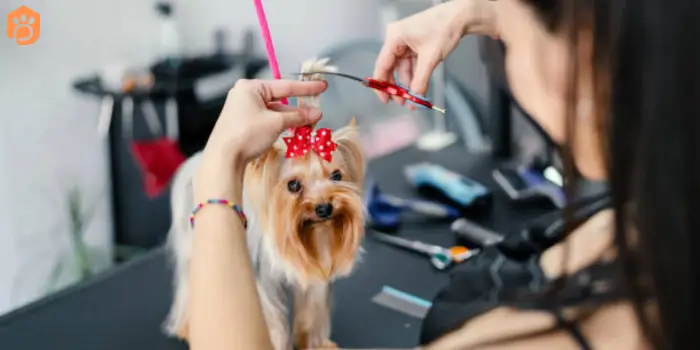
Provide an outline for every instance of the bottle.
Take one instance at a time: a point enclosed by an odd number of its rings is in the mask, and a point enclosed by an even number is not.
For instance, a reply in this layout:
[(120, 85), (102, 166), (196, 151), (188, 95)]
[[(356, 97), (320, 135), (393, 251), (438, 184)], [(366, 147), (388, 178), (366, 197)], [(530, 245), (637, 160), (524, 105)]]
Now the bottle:
[(160, 59), (174, 67), (178, 66), (182, 58), (179, 33), (178, 32), (176, 22), (173, 16), (173, 7), (171, 3), (167, 2), (160, 2), (156, 4), (156, 9), (159, 15), (161, 23), (160, 26)]

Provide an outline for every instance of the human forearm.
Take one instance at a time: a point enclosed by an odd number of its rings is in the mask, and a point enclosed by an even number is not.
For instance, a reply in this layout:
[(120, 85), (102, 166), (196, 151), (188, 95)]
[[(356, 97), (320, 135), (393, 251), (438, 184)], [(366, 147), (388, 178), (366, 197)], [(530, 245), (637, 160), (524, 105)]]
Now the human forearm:
[[(191, 293), (191, 302), (190, 345), (193, 350), (244, 349), (272, 349), (266, 324), (263, 317), (247, 246), (245, 232), (240, 219), (230, 208), (218, 205), (211, 205), (204, 208), (197, 214), (193, 240), (192, 260), (190, 265)], [(226, 199), (240, 205), (243, 174), (243, 166), (240, 162), (221, 163), (221, 158), (205, 155), (194, 183), (195, 201), (200, 202), (210, 199)]]
[(456, 14), (455, 28), (460, 31), (462, 37), (470, 34), (496, 36), (496, 21), (495, 17), (497, 12), (495, 10), (496, 2), (488, 0), (454, 0), (440, 6), (448, 6), (452, 7), (449, 12)]
[[(246, 350), (253, 349), (267, 350), (272, 348), (268, 328), (265, 321), (247, 246), (246, 235), (242, 221), (235, 211), (223, 205), (211, 204), (202, 208), (196, 214), (189, 267), (188, 324), (187, 336), (192, 350)], [(225, 104), (203, 152), (193, 183), (194, 205), (211, 200), (223, 199), (241, 205), (244, 170), (247, 163), (271, 147), (285, 129), (317, 123), (321, 116), (320, 111), (311, 109), (297, 110), (275, 102), (284, 98), (304, 96), (317, 96), (326, 89), (326, 83), (277, 80), (273, 81), (254, 81), (240, 79), (229, 92)]]

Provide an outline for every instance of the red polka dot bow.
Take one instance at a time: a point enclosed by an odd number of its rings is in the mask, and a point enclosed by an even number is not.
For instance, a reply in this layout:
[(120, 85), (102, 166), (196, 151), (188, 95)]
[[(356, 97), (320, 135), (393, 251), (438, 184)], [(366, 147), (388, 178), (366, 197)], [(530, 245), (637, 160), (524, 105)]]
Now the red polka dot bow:
[(335, 142), (332, 141), (332, 131), (327, 128), (321, 128), (315, 131), (315, 135), (312, 135), (312, 129), (308, 126), (294, 128), (292, 136), (282, 138), (287, 146), (286, 157), (291, 158), (307, 155), (310, 149), (313, 151), (323, 159), (329, 162), (332, 160), (332, 153), (336, 150), (337, 146)]

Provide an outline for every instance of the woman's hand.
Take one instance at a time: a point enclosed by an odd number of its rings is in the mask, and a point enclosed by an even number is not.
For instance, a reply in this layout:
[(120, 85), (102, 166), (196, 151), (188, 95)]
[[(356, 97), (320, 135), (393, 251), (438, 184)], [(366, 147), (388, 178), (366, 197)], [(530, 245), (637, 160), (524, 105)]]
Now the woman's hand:
[(327, 85), (324, 81), (313, 81), (309, 82), (282, 80), (265, 81), (261, 80), (239, 80), (229, 93), (222, 111), (209, 139), (205, 151), (216, 151), (228, 154), (230, 158), (236, 157), (239, 162), (246, 163), (260, 155), (271, 146), (283, 131), (289, 128), (311, 124), (319, 120), (321, 116), (320, 110), (314, 109), (303, 109), (285, 105), (278, 101), (288, 97), (319, 95), (326, 89)]
[[(470, 33), (493, 35), (492, 5), (490, 0), (454, 0), (433, 7), (429, 9), (388, 25), (384, 44), (376, 61), (373, 78), (384, 81), (395, 82), (393, 71), (397, 71), (399, 80), (402, 85), (409, 87), (412, 92), (423, 95), (426, 93), (432, 72), (456, 47), (463, 36)], [(385, 103), (390, 99), (389, 95), (378, 91), (379, 98)], [(397, 103), (404, 104), (404, 99), (394, 96), (390, 97)]]
[(327, 87), (327, 83), (322, 81), (300, 81), (278, 80), (269, 81), (257, 80), (239, 80), (229, 93), (224, 106), (203, 152), (202, 159), (195, 180), (195, 200), (199, 202), (211, 198), (226, 198), (240, 202), (240, 186), (245, 166), (249, 161), (260, 155), (271, 146), (285, 129), (315, 123), (321, 118), (321, 112), (316, 109), (305, 109), (284, 105), (278, 101), (288, 97), (305, 96), (314, 96), (323, 92)]

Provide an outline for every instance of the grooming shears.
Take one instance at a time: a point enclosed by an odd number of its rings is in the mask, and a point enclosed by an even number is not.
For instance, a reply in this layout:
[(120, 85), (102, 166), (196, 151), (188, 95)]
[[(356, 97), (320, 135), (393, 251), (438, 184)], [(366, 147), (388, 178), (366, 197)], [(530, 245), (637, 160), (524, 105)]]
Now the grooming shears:
[(419, 241), (406, 239), (374, 231), (372, 236), (377, 239), (386, 243), (426, 255), (428, 255), (433, 266), (440, 270), (443, 270), (456, 263), (460, 263), (474, 256), (481, 251), (478, 249), (469, 249), (465, 247), (459, 246), (448, 248), (429, 244)]
[(305, 72), (303, 73), (291, 73), (294, 75), (309, 75), (318, 74), (338, 76), (356, 81), (367, 87), (387, 93), (387, 94), (400, 97), (418, 106), (429, 109), (435, 110), (444, 114), (447, 110), (435, 106), (426, 98), (417, 94), (413, 93), (408, 89), (398, 84), (378, 80), (368, 77), (363, 79), (349, 74), (334, 72)]

